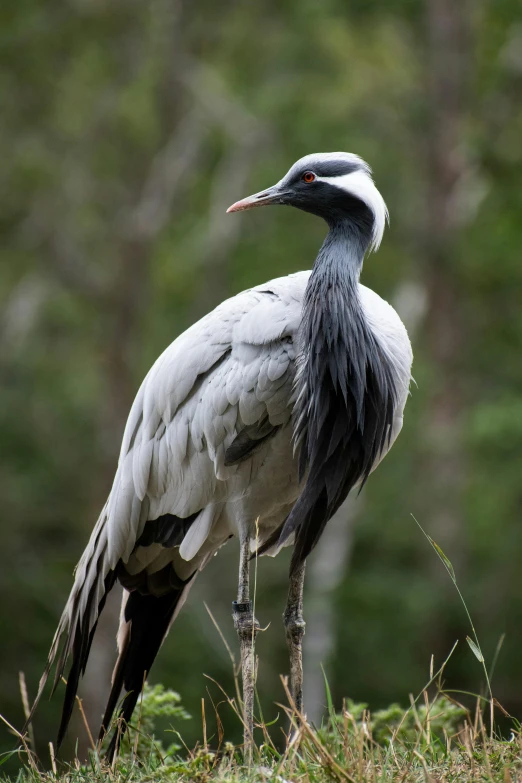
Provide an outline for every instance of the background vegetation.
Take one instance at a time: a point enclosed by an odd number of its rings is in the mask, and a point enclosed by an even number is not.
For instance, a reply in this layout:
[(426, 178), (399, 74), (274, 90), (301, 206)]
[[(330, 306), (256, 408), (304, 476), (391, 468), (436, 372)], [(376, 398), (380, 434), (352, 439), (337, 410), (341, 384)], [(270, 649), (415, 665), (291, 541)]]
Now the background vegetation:
[[(489, 661), (502, 633), (507, 633), (492, 684), (496, 697), (514, 716), (522, 716), (521, 642), (522, 472), (522, 20), (518, 0), (349, 0), (240, 1), (104, 0), (3, 0), (1, 33), (0, 280), (0, 491), (2, 514), (0, 533), (0, 712), (18, 727), (23, 722), (17, 671), (23, 670), (33, 696), (53, 632), (70, 587), (72, 570), (110, 487), (126, 415), (141, 379), (161, 350), (188, 325), (227, 296), (275, 276), (310, 267), (325, 230), (319, 222), (294, 210), (274, 209), (226, 218), (224, 211), (231, 202), (276, 181), (298, 157), (311, 151), (350, 150), (368, 159), (391, 211), (391, 224), (379, 254), (367, 259), (362, 280), (396, 305), (415, 343), (415, 381), (401, 438), (360, 497), (330, 528), (310, 561), (306, 598), (308, 711), (318, 721), (325, 701), (320, 663), (325, 666), (337, 709), (345, 696), (379, 708), (419, 692), (428, 678), (431, 654), (438, 665), (470, 629), (450, 580), (411, 516), (412, 512), (451, 559)], [(220, 694), (204, 674), (233, 690), (230, 659), (202, 602), (206, 601), (227, 640), (236, 649), (229, 607), (235, 593), (237, 552), (232, 542), (203, 573), (158, 660), (152, 678), (178, 690), (188, 711), (198, 716), (207, 687), (217, 700)], [(258, 565), (258, 619), (271, 627), (259, 638), (259, 691), (266, 721), (273, 719), (284, 696), (279, 677), (288, 668), (280, 619), (286, 589), (287, 553)], [(87, 714), (96, 725), (114, 658), (115, 600), (107, 608), (83, 690)], [(483, 672), (465, 643), (459, 644), (446, 670), (447, 685), (477, 692)], [(42, 745), (55, 734), (60, 699), (41, 707), (35, 729)], [(181, 727), (188, 746), (202, 736), (199, 717)], [(239, 736), (238, 721), (222, 709), (227, 737)], [(0, 746), (13, 747), (6, 731)]]

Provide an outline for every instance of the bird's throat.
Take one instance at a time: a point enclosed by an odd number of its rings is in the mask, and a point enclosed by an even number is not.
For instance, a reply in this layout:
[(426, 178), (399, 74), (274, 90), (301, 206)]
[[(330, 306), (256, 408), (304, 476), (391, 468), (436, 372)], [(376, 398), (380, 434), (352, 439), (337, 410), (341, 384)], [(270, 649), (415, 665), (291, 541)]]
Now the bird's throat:
[[(324, 353), (324, 359), (330, 364), (327, 353), (336, 357), (332, 372), (335, 377), (347, 361), (347, 350), (354, 347), (353, 341), (362, 342), (368, 329), (359, 294), (359, 280), (365, 253), (370, 241), (349, 222), (333, 224), (316, 258), (305, 293), (303, 307), (303, 316), (300, 334), (301, 349), (305, 362)], [(349, 361), (357, 361), (357, 357), (348, 357)]]
[(342, 276), (349, 276), (354, 278), (358, 281), (362, 268), (364, 258), (371, 241), (371, 228), (359, 224), (350, 220), (329, 223), (329, 231), (318, 253), (313, 269), (322, 276), (329, 271), (335, 270)]

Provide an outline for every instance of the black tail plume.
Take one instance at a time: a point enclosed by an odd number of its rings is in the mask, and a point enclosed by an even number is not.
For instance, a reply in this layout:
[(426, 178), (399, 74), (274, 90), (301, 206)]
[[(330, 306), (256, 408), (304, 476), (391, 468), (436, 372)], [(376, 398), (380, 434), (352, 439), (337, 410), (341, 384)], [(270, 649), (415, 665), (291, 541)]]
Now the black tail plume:
[(126, 691), (119, 713), (119, 725), (115, 730), (107, 751), (107, 757), (110, 762), (118, 751), (121, 739), (130, 720), (148, 674), (173, 619), (177, 608), (183, 600), (189, 584), (160, 597), (142, 594), (137, 591), (130, 593), (124, 610), (124, 619), (127, 625), (113, 677), (113, 683), (100, 731), (99, 739), (102, 740), (110, 726), (113, 714), (120, 698), (122, 687)]
[[(74, 634), (73, 649), (73, 660), (68, 676), (62, 711), (62, 715), (57, 737), (57, 750), (61, 746), (71, 718), (77, 693), (80, 678), (84, 675), (98, 619), (89, 631), (89, 619), (96, 592), (96, 584), (94, 584), (89, 594), (85, 610), (82, 617), (78, 619)], [(97, 618), (99, 617), (105, 605), (107, 595), (114, 585), (116, 576), (114, 571), (110, 571), (104, 582), (104, 593), (98, 605)]]

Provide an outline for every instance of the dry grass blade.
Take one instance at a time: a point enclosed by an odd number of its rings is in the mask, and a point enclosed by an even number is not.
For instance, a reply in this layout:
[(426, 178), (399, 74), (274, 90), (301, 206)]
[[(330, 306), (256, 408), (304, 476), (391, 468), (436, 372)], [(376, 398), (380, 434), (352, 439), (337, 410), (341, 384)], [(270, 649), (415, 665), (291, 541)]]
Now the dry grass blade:
[(205, 608), (221, 639), (230, 658), (232, 664), (235, 689), (237, 698), (239, 705), (241, 702), (241, 695), (238, 676), (239, 676), (239, 666), (236, 662), (235, 657), (220, 627), (206, 602), (204, 602)]
[(207, 730), (205, 708), (205, 701), (203, 696), (201, 702), (202, 718), (203, 740), (203, 748), (205, 753), (209, 752), (208, 751)]
[(57, 774), (57, 770), (55, 753), (53, 743), (49, 741), (49, 749), (51, 764), (52, 770), (54, 775), (56, 776)]
[[(429, 681), (418, 695), (413, 701), (413, 705), (418, 701), (425, 691), (434, 683), (436, 679), (441, 677), (446, 666), (458, 644), (458, 639), (454, 644), (445, 660), (443, 662), (439, 669), (431, 676)], [(395, 730), (392, 736), (392, 742), (395, 742), (400, 731), (411, 709), (411, 705), (409, 709), (405, 712), (401, 720)]]
[(215, 716), (218, 735), (218, 746), (217, 750), (219, 754), (219, 752), (223, 741), (224, 735), (224, 731), (223, 724), (220, 717), (217, 707), (219, 706), (215, 704), (213, 699), (207, 686), (206, 691), (211, 703), (214, 710)]
[(29, 746), (25, 735), (20, 732), (0, 713), (0, 719), (8, 728), (13, 735), (17, 737), (21, 744), (24, 751), (27, 755), (29, 765), (34, 772), (39, 775), (36, 755)]
[(418, 750), (414, 750), (413, 753), (415, 757), (419, 759), (422, 765), (424, 772), (426, 782), (429, 783), (433, 780), (429, 772), (426, 761), (424, 757)]
[(205, 674), (203, 675), (217, 686), (224, 696), (226, 701), (232, 708), (237, 717), (240, 719), (242, 726), (244, 726), (244, 721), (243, 717), (242, 712), (238, 707), (235, 700), (230, 698), (222, 686), (213, 678)]
[(222, 641), (233, 665), (235, 669), (236, 665), (235, 657), (220, 627), (213, 615), (207, 603), (204, 601), (204, 606)]
[(430, 704), (427, 691), (425, 689), (424, 694), (426, 713), (426, 726), (425, 731), (426, 729), (427, 744), (430, 745), (431, 743), (431, 718), (430, 713), (432, 704)]
[(19, 671), (19, 684), (21, 697), (28, 735), (29, 744), (34, 753), (35, 751), (35, 742), (34, 729), (31, 720), (31, 711), (24, 671)]
[[(297, 710), (288, 686), (288, 678), (281, 677), (282, 684), (291, 709), (291, 714), (304, 735), (309, 739), (321, 758), (323, 762), (330, 770), (333, 776), (341, 780), (356, 783), (356, 780), (344, 769), (336, 762), (320, 740), (316, 733), (308, 723), (304, 715)], [(280, 705), (286, 710), (285, 705)]]
[(87, 720), (85, 712), (83, 708), (83, 702), (77, 694), (76, 699), (78, 706), (86, 732), (88, 736), (91, 747), (96, 754), (97, 752), (97, 746), (95, 742)]

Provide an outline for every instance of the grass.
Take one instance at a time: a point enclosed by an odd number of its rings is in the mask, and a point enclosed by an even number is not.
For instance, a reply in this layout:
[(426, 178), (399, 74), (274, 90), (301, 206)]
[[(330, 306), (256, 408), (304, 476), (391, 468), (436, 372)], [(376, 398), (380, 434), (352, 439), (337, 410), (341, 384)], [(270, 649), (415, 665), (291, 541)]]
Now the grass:
[(180, 748), (177, 742), (165, 748), (154, 735), (154, 720), (164, 714), (180, 719), (179, 696), (157, 686), (144, 694), (140, 720), (130, 735), (115, 765), (107, 766), (96, 752), (92, 752), (88, 764), (57, 762), (52, 755), (50, 772), (42, 770), (27, 746), (20, 752), (22, 763), (17, 778), (0, 778), (11, 783), (102, 783), (153, 783), (191, 781), (233, 783), (241, 781), (324, 783), (331, 781), (342, 783), (378, 783), (382, 781), (437, 783), (448, 781), (495, 781), (511, 783), (522, 780), (522, 738), (519, 727), (515, 727), (508, 741), (491, 735), (484, 722), (484, 700), (478, 699), (473, 714), (435, 688), (431, 699), (426, 688), (405, 710), (396, 705), (370, 715), (365, 705), (347, 702), (340, 713), (331, 712), (323, 726), (316, 728), (304, 721), (298, 727), (289, 708), (284, 711), (294, 720), (293, 735), (284, 750), (279, 749), (268, 734), (271, 727), (263, 726), (256, 731), (264, 737), (250, 768), (244, 767), (240, 751), (224, 738), (213, 738), (214, 750), (206, 739), (192, 751)]
[[(1, 716), (19, 742), (18, 749), (0, 757), (0, 783), (164, 783), (193, 781), (204, 783), (266, 782), (339, 783), (452, 783), (458, 781), (483, 781), (493, 783), (522, 783), (522, 727), (513, 718), (510, 738), (503, 738), (495, 732), (495, 710), (504, 712), (493, 696), (491, 682), (501, 643), (488, 670), (472, 620), (456, 579), (452, 564), (436, 543), (419, 525), (450, 576), (466, 612), (473, 638), (467, 637), (469, 647), (483, 669), (486, 695), (476, 696), (473, 709), (469, 710), (454, 698), (457, 693), (445, 691), (443, 681), (444, 670), (456, 646), (435, 672), (432, 659), (429, 682), (415, 699), (412, 695), (407, 709), (396, 704), (371, 714), (365, 705), (346, 700), (340, 713), (335, 711), (328, 684), (325, 677), (327, 717), (320, 727), (315, 727), (294, 710), (286, 679), (282, 678), (288, 702), (280, 706), (288, 728), (283, 739), (281, 723), (267, 726), (260, 718), (256, 728), (257, 745), (252, 765), (244, 765), (241, 749), (226, 740), (218, 711), (212, 702), (217, 728), (216, 736), (207, 737), (206, 704), (202, 699), (202, 741), (192, 751), (184, 745), (177, 725), (188, 718), (176, 693), (159, 686), (145, 686), (133, 724), (124, 740), (119, 758), (110, 767), (94, 745), (88, 763), (57, 761), (51, 743), (49, 747), (49, 762), (42, 766), (33, 751), (34, 739), (30, 734), (23, 737)], [(235, 673), (235, 694), (232, 698), (221, 689), (225, 701), (241, 722), (241, 711), (238, 669), (232, 651), (227, 647)], [(1, 767), (14, 753), (20, 757), (19, 773), (13, 777), (2, 775)], [(158, 736), (157, 721), (166, 718), (172, 721), (167, 747)], [(20, 687), (24, 711), (29, 709), (25, 683), (21, 675)]]

